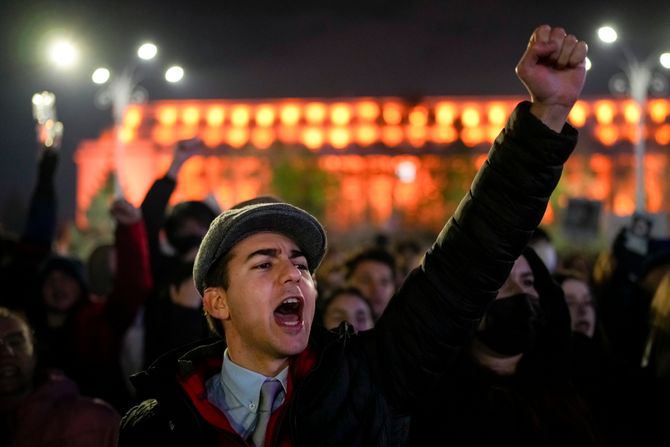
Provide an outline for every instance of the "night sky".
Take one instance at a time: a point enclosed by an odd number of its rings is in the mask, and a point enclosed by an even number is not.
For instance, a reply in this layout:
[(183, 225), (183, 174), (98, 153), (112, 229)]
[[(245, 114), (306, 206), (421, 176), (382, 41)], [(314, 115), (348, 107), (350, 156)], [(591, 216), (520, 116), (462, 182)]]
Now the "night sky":
[[(627, 2), (572, 0), (552, 2), (526, 1), (407, 1), (385, 0), (302, 1), (174, 2), (141, 0), (130, 2), (0, 0), (2, 88), (0, 170), (0, 224), (6, 229), (17, 232), (25, 217), (25, 208), (35, 177), (37, 150), (30, 101), (32, 93), (46, 89), (56, 92), (59, 118), (66, 127), (58, 176), (59, 214), (61, 220), (73, 219), (75, 186), (74, 150), (81, 139), (94, 138), (112, 123), (111, 111), (95, 107), (94, 99), (98, 88), (89, 80), (93, 67), (104, 64), (118, 70), (131, 61), (140, 42), (152, 39), (159, 47), (159, 58), (141, 70), (150, 99), (185, 98), (251, 98), (296, 97), (477, 95), (526, 95), (513, 70), (533, 29), (543, 23), (560, 25), (590, 43), (590, 58), (595, 66), (588, 76), (584, 96), (608, 95), (608, 82), (622, 59), (616, 49), (605, 49), (595, 41), (595, 29), (606, 22), (614, 24), (640, 58), (658, 48), (670, 49), (670, 6), (661, 1)], [(79, 67), (68, 71), (55, 69), (45, 61), (46, 41), (60, 31), (68, 34), (83, 48)], [(162, 79), (162, 68), (175, 61), (186, 69), (186, 78), (178, 85), (167, 85)]]

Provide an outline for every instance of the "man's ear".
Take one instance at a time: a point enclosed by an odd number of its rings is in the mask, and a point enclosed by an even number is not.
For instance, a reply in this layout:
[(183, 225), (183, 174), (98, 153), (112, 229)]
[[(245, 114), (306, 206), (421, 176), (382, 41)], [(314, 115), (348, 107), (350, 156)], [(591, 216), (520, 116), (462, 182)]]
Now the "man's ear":
[(211, 316), (219, 320), (225, 320), (229, 319), (230, 315), (229, 309), (227, 303), (227, 296), (225, 290), (221, 287), (209, 287), (204, 290), (203, 303), (204, 310)]

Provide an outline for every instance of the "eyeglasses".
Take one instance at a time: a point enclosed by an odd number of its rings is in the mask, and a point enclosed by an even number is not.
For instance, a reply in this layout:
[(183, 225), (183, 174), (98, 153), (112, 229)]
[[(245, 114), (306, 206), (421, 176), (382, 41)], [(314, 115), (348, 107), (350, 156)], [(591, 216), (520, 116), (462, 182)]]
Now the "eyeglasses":
[(30, 352), (30, 344), (28, 340), (24, 334), (19, 332), (20, 333), (11, 333), (0, 338), (0, 346), (8, 351), (10, 355), (23, 354)]

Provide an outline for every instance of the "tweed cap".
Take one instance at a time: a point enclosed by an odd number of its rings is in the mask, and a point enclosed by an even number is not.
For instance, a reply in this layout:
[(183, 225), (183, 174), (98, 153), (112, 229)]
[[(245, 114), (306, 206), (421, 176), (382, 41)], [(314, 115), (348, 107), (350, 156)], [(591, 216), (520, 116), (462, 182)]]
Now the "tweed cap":
[(205, 281), (210, 269), (240, 241), (256, 233), (269, 231), (283, 234), (295, 241), (305, 255), (310, 272), (314, 272), (320, 263), (326, 251), (327, 240), (324, 229), (317, 219), (307, 212), (297, 207), (284, 202), (256, 203), (251, 202), (247, 206), (237, 206), (225, 211), (213, 220), (201, 244), (194, 263), (193, 278), (197, 289), (202, 296), (205, 288)]

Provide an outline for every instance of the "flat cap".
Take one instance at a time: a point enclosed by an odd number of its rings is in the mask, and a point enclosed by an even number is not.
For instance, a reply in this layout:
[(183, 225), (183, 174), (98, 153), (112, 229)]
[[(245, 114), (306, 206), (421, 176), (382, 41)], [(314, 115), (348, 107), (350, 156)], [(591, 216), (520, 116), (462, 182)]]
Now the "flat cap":
[(283, 234), (292, 239), (305, 255), (310, 272), (314, 272), (323, 258), (326, 250), (327, 242), (325, 231), (316, 218), (307, 212), (295, 206), (283, 202), (255, 203), (249, 200), (248, 205), (234, 207), (222, 213), (213, 220), (199, 248), (193, 267), (193, 276), (196, 287), (200, 294), (204, 294), (206, 278), (211, 268), (233, 248), (240, 241), (256, 233), (263, 232), (275, 232)]

